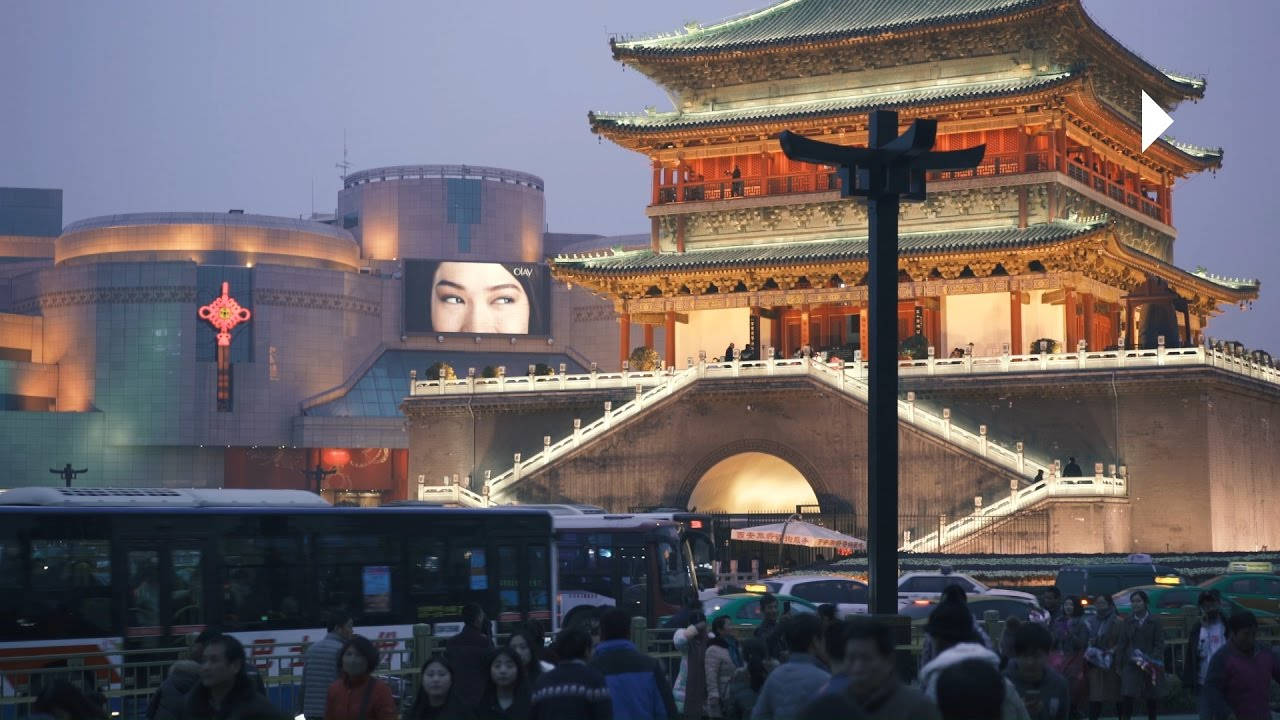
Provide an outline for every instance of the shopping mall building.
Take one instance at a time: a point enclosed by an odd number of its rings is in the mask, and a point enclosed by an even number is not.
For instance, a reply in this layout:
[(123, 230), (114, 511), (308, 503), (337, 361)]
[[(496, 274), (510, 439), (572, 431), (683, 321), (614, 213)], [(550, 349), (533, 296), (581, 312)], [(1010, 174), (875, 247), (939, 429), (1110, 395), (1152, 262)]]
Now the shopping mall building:
[(529, 369), (583, 371), (597, 358), (612, 363), (619, 337), (612, 305), (584, 290), (552, 285), (544, 259), (552, 254), (634, 243), (634, 239), (547, 233), (543, 181), (527, 173), (484, 167), (426, 165), (377, 168), (347, 175), (334, 214), (308, 220), (230, 212), (145, 213), (94, 217), (62, 225), (61, 190), (0, 189), (0, 457), (5, 458), (3, 487), (64, 482), (50, 471), (70, 465), (88, 471), (75, 479), (76, 486), (316, 487), (303, 472), (319, 464), (338, 471), (322, 480), (331, 498), (373, 502), (412, 495), (407, 477), (407, 435), (398, 405), (408, 390), (411, 371), (423, 376), (439, 362), (457, 372), (527, 374)]

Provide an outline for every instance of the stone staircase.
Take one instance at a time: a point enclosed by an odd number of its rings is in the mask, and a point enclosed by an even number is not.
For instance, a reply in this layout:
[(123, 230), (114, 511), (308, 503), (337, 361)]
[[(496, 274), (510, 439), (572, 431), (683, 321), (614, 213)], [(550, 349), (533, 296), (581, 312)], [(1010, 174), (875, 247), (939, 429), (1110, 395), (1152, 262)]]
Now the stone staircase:
[[(700, 380), (767, 377), (808, 377), (865, 403), (868, 395), (866, 364), (814, 359), (791, 359), (720, 363), (701, 362), (681, 370), (603, 373), (576, 375), (507, 377), (414, 382), (413, 395), (445, 395), (617, 388), (636, 389), (635, 398), (616, 407), (606, 401), (604, 416), (585, 426), (575, 419), (573, 431), (557, 440), (546, 435), (542, 451), (527, 459), (515, 454), (512, 467), (495, 477), (487, 474), (480, 494), (459, 485), (426, 486), (420, 489), (420, 500), (478, 507), (511, 502), (522, 479), (554, 463)], [(1098, 463), (1093, 478), (1060, 479), (1058, 465), (1027, 457), (1020, 442), (1012, 450), (988, 441), (986, 426), (980, 426), (976, 433), (953, 424), (946, 408), (938, 415), (916, 406), (913, 392), (898, 402), (900, 421), (1024, 477), (1043, 471), (1046, 480), (1012, 491), (1009, 495), (918, 539), (905, 538), (901, 550), (908, 552), (944, 547), (990, 527), (990, 518), (1005, 517), (1028, 510), (1054, 497), (1124, 497), (1127, 492), (1122, 467), (1118, 475), (1113, 465), (1106, 476)], [(1026, 362), (1045, 363), (1044, 359), (1031, 355)], [(939, 374), (956, 372), (949, 362)], [(1053, 363), (1081, 363), (1077, 357)], [(941, 368), (925, 367), (932, 374)]]

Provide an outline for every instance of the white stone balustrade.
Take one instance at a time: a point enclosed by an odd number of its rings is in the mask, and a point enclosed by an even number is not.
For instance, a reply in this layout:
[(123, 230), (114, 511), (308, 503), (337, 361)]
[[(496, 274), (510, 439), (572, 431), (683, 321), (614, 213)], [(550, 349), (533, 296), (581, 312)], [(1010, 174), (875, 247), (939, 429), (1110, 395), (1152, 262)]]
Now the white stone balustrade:
[[(1280, 386), (1280, 371), (1246, 357), (1203, 347), (1192, 348), (1098, 351), (1028, 355), (968, 356), (961, 358), (939, 358), (899, 362), (900, 377), (968, 375), (1127, 369), (1131, 368), (1203, 366), (1217, 368)], [(705, 371), (707, 377), (749, 377), (762, 375), (799, 374), (787, 370), (805, 365), (805, 360), (790, 359), (694, 365), (684, 371), (602, 372), (568, 375), (496, 377), (492, 378), (463, 377), (453, 380), (412, 380), (410, 396), (488, 394), (593, 389), (629, 388), (665, 384), (669, 378), (694, 370)], [(866, 380), (867, 364), (859, 361), (837, 362), (853, 379)]]
[(1124, 478), (1092, 477), (1067, 479), (1049, 478), (1017, 491), (991, 504), (977, 508), (972, 514), (949, 523), (942, 515), (940, 530), (913, 540), (908, 540), (898, 549), (903, 552), (933, 552), (945, 549), (951, 545), (990, 528), (992, 523), (1032, 507), (1051, 498), (1062, 497), (1127, 497), (1127, 487)]
[[(412, 381), (412, 396), (429, 396), (595, 389), (635, 389), (636, 398), (615, 408), (606, 401), (604, 416), (585, 426), (577, 421), (562, 439), (544, 443), (543, 450), (491, 479), (483, 496), (456, 485), (420, 490), (420, 499), (478, 506), (509, 501), (517, 482), (667, 397), (701, 379), (809, 376), (860, 400), (867, 401), (867, 363), (797, 359), (712, 363), (702, 360), (684, 370), (601, 372), (573, 375), (479, 378), (470, 377), (447, 381)], [(938, 531), (903, 544), (902, 551), (921, 551), (947, 546), (990, 526), (990, 519), (1019, 512), (1052, 497), (1123, 497), (1127, 493), (1124, 468), (1086, 479), (1060, 479), (1058, 461), (1040, 462), (1026, 455), (1020, 442), (1013, 451), (989, 440), (982, 428), (976, 433), (954, 424), (946, 408), (941, 415), (927, 411), (914, 403), (914, 393), (908, 393), (908, 400), (899, 400), (899, 419), (1026, 478), (1043, 470), (1045, 480), (1026, 487), (951, 523), (942, 523), (940, 544)], [(1125, 350), (1032, 355), (950, 358), (900, 362), (900, 376), (966, 375), (1158, 367), (1212, 367), (1280, 386), (1280, 371), (1244, 357), (1204, 347), (1170, 349), (1162, 347), (1148, 350)]]

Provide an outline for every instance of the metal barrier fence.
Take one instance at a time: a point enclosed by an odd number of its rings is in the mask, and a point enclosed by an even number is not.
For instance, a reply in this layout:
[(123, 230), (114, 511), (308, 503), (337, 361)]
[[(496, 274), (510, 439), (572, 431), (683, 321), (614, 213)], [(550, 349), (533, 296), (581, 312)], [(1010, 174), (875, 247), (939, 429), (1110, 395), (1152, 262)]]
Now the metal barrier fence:
[[(0, 719), (19, 720), (30, 715), (30, 707), (41, 687), (58, 680), (68, 680), (79, 686), (99, 688), (106, 697), (112, 716), (131, 720), (144, 717), (147, 705), (174, 661), (186, 656), (186, 647), (163, 650), (136, 650), (1, 658), (0, 667)], [(412, 704), (418, 685), (417, 674), (425, 660), (444, 650), (446, 638), (433, 636), (429, 625), (415, 626), (413, 636), (379, 640), (376, 644), (384, 657), (375, 675), (389, 683), (402, 711)], [(270, 701), (285, 712), (294, 713), (301, 707), (302, 661), (295, 642), (248, 646), (248, 664), (262, 677)], [(673, 628), (649, 628), (643, 618), (633, 618), (631, 637), (636, 646), (659, 661), (673, 683), (684, 655), (675, 648)], [(1184, 617), (1162, 617), (1165, 641), (1165, 672), (1180, 678), (1188, 634), (1197, 616), (1189, 611)], [(916, 622), (911, 625), (910, 640), (897, 645), (907, 667), (913, 667), (923, 645), (923, 622)], [(988, 611), (982, 620), (994, 645), (998, 647), (1006, 626), (993, 611)], [(1280, 625), (1263, 625), (1258, 641), (1280, 646)], [(732, 626), (731, 630), (740, 640), (753, 636), (754, 625)], [(504, 644), (507, 636), (499, 635), (497, 641)]]

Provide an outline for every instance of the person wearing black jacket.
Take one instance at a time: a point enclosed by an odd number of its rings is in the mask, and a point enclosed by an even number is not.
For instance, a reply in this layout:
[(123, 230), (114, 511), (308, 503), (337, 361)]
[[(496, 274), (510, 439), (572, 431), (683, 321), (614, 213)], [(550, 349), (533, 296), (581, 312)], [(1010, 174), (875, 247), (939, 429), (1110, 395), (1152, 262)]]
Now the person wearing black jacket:
[(200, 683), (186, 696), (182, 716), (183, 720), (225, 720), (232, 717), (238, 720), (284, 720), (285, 716), (263, 694), (259, 693), (245, 671), (245, 652), (242, 644), (234, 636), (218, 635), (206, 641), (200, 668)]
[(1200, 593), (1198, 602), (1201, 618), (1190, 628), (1184, 651), (1184, 672), (1181, 678), (1183, 686), (1194, 691), (1198, 699), (1198, 711), (1201, 718), (1208, 718), (1211, 714), (1204, 688), (1209, 662), (1213, 655), (1227, 643), (1227, 632), (1225, 619), (1221, 609), (1221, 596), (1218, 590), (1207, 590)]
[(486, 662), (493, 645), (488, 635), (483, 632), (485, 612), (477, 603), (468, 603), (462, 608), (463, 630), (456, 635), (448, 639), (445, 645), (445, 656), (457, 672), (454, 678), (454, 690), (456, 698), (466, 707), (474, 707), (480, 703), (485, 688), (488, 669)]
[(761, 595), (759, 600), (762, 614), (761, 622), (754, 631), (753, 636), (765, 643), (768, 657), (777, 660), (781, 661), (786, 652), (785, 642), (778, 624), (779, 611), (777, 597), (770, 593), (766, 593)]
[(678, 716), (672, 689), (662, 668), (657, 660), (639, 651), (630, 640), (630, 619), (625, 611), (612, 607), (601, 616), (601, 641), (588, 665), (604, 675), (612, 702), (614, 720), (673, 720)]

